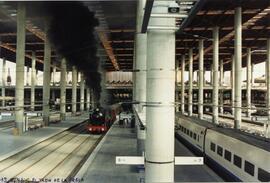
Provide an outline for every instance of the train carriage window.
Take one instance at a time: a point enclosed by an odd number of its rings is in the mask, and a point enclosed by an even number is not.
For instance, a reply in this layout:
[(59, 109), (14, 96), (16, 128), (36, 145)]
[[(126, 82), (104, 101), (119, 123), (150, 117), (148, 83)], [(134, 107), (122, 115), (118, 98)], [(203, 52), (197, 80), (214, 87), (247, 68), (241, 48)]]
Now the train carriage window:
[(196, 140), (196, 136), (197, 136), (195, 132), (193, 135), (193, 139)]
[(186, 128), (184, 128), (184, 133), (186, 133)]
[(244, 168), (245, 172), (246, 172), (251, 175), (254, 176), (254, 165), (248, 161), (245, 161), (245, 165)]
[(270, 173), (260, 168), (258, 168), (258, 180), (264, 182), (269, 182), (270, 180)]
[(211, 142), (210, 147), (210, 149), (214, 152), (215, 152), (216, 146), (215, 144)]
[(197, 141), (199, 142), (200, 136), (198, 135)]
[(189, 135), (189, 130), (187, 128), (187, 135)]
[(189, 135), (192, 139), (193, 133), (193, 132), (191, 130)]
[(236, 155), (234, 155), (234, 165), (235, 165), (240, 168), (242, 168), (242, 161), (241, 157), (240, 157)]
[(217, 154), (221, 156), (223, 156), (223, 148), (221, 146), (217, 146)]
[(231, 152), (225, 149), (225, 154), (224, 155), (225, 159), (229, 161), (230, 163), (231, 161)]

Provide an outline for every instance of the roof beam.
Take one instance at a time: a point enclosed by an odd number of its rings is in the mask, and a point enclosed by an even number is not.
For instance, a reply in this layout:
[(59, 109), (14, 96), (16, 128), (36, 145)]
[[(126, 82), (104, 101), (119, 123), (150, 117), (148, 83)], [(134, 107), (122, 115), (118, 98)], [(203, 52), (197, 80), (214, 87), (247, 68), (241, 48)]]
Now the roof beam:
[[(26, 30), (27, 30), (33, 34), (40, 39), (44, 41), (45, 39), (45, 34), (40, 30), (36, 28), (33, 24), (28, 21), (26, 23)], [(12, 16), (8, 13), (8, 10), (3, 8), (3, 7), (0, 6), (0, 11), (9, 19), (15, 22), (16, 22), (16, 18)]]
[(135, 29), (113, 29), (108, 31), (112, 32), (110, 33), (134, 33), (135, 31)]
[[(209, 16), (214, 15), (212, 16), (219, 15), (224, 15), (222, 14), (229, 15), (233, 15), (234, 13), (233, 11), (229, 10), (230, 11), (225, 11), (225, 14), (224, 12), (223, 14), (224, 10), (209, 10), (207, 11), (200, 11), (196, 14), (199, 16), (206, 15), (211, 15)], [(243, 11), (243, 14), (255, 14), (259, 12), (261, 10), (259, 9), (247, 9)]]
[(113, 48), (111, 47), (110, 43), (106, 34), (106, 32), (99, 30), (97, 30), (97, 33), (102, 44), (105, 50), (113, 65), (116, 70), (120, 70), (119, 64), (118, 64), (114, 54), (113, 52)]
[(146, 0), (146, 3), (144, 11), (143, 20), (141, 29), (141, 33), (146, 33), (148, 25), (150, 18), (153, 5), (154, 1), (155, 0)]
[[(250, 19), (243, 23), (242, 27), (243, 29), (247, 29), (250, 26), (254, 25), (255, 23), (256, 22), (268, 15), (270, 12), (270, 6), (267, 7), (261, 11), (251, 18)], [(232, 31), (219, 40), (219, 44), (223, 43), (233, 38), (234, 36), (235, 31), (234, 30)], [(205, 54), (211, 51), (212, 51), (213, 47), (212, 43), (210, 46), (205, 49), (204, 48), (204, 52)], [(199, 54), (197, 54), (194, 58), (194, 60), (198, 60), (199, 56)]]
[(206, 1), (207, 0), (198, 0), (194, 6), (192, 8), (189, 13), (187, 18), (184, 20), (180, 26), (180, 27), (179, 31), (176, 32), (183, 32), (184, 29), (189, 25), (192, 20), (196, 15), (201, 8), (202, 8)]
[[(0, 47), (4, 48), (15, 53), (16, 53), (16, 49), (10, 46), (5, 44), (5, 43), (1, 44), (0, 43)], [(25, 54), (25, 57), (32, 59), (32, 55), (29, 54)], [(43, 64), (43, 61), (37, 58), (36, 61)]]

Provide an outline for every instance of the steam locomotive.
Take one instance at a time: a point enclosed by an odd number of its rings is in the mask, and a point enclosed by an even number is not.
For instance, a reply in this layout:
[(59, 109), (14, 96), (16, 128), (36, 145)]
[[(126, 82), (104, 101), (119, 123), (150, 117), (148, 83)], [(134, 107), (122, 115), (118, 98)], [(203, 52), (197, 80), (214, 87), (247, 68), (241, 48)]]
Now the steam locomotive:
[(120, 112), (120, 105), (116, 104), (105, 108), (101, 107), (98, 107), (89, 112), (89, 118), (88, 123), (86, 129), (91, 133), (106, 133), (112, 125), (116, 119), (116, 115)]

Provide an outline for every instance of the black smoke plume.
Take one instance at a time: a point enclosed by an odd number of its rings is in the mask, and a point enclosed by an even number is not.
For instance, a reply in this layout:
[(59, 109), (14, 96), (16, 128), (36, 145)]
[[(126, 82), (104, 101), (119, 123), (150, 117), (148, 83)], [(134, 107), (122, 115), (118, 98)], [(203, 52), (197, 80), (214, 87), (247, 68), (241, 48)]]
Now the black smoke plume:
[(94, 89), (94, 92), (97, 99), (99, 99), (101, 90), (101, 76), (98, 71), (99, 65), (99, 59), (97, 56), (97, 42), (95, 38), (94, 32), (94, 28), (99, 24), (97, 19), (94, 17), (94, 13), (89, 11), (88, 7), (87, 7), (80, 2), (45, 2), (43, 8), (47, 11), (48, 15), (48, 23), (49, 27), (48, 30), (48, 34), (50, 41), (56, 50), (56, 52), (66, 59), (69, 65), (73, 65), (77, 67), (77, 69), (83, 73), (86, 79), (86, 85), (87, 85)]

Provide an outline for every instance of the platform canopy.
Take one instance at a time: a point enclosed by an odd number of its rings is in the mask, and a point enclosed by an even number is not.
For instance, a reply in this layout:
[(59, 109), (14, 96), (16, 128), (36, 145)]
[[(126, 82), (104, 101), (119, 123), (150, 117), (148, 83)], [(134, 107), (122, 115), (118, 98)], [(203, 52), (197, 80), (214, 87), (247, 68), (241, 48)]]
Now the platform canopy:
[[(180, 60), (182, 54), (187, 54), (189, 48), (193, 47), (195, 55), (194, 62), (194, 70), (198, 69), (198, 41), (200, 38), (205, 39), (205, 67), (210, 70), (210, 64), (212, 61), (212, 27), (216, 26), (220, 26), (220, 53), (220, 57), (224, 62), (224, 70), (230, 70), (231, 66), (230, 62), (234, 49), (234, 8), (241, 5), (243, 14), (242, 18), (243, 28), (243, 66), (247, 65), (245, 59), (246, 53), (246, 48), (252, 48), (252, 63), (259, 63), (266, 60), (266, 53), (262, 51), (266, 49), (266, 40), (270, 34), (270, 5), (269, 0), (179, 0), (181, 12), (187, 14), (188, 18), (178, 18), (176, 24), (179, 28), (176, 38), (176, 59)], [(100, 21), (100, 25), (97, 29), (97, 36), (100, 41), (102, 51), (100, 55), (105, 62), (105, 67), (107, 71), (120, 70), (131, 70), (133, 66), (134, 46), (134, 42), (136, 22), (136, 7), (137, 1), (90, 1), (82, 2), (92, 11), (96, 11), (96, 16)], [(16, 2), (1, 2), (0, 9), (0, 20), (1, 56), (15, 62), (16, 36)], [(42, 71), (42, 66), (44, 51), (44, 25), (41, 20), (45, 17), (38, 17), (34, 15), (33, 8), (29, 6), (27, 12), (26, 61), (26, 65), (30, 65), (31, 52), (35, 51), (37, 55), (38, 69)], [(57, 60), (57, 53), (53, 51), (52, 56), (52, 60)], [(30, 2), (34, 4), (38, 2)]]

